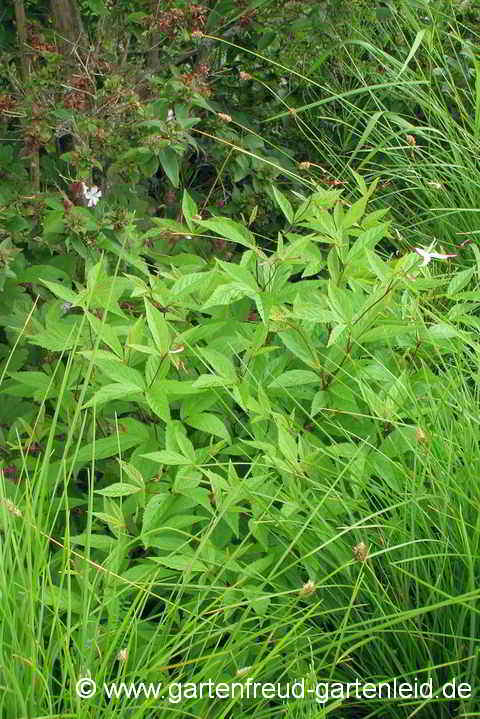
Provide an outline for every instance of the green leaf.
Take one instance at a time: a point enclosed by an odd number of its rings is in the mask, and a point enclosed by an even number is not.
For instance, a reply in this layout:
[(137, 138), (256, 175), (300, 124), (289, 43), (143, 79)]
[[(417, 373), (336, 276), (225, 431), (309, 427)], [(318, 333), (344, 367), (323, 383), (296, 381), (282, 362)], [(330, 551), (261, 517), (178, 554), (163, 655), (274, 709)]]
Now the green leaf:
[(246, 228), (242, 225), (228, 218), (220, 217), (215, 217), (210, 219), (202, 221), (198, 223), (200, 226), (205, 227), (217, 233), (223, 237), (250, 249), (255, 249), (255, 243), (253, 234)]
[(59, 234), (63, 232), (65, 224), (64, 221), (64, 209), (60, 210), (55, 210), (48, 212), (45, 216), (43, 230), (43, 235), (54, 234)]
[(203, 506), (208, 511), (212, 514), (212, 507), (210, 499), (210, 494), (209, 490), (204, 488), (198, 487), (186, 487), (181, 489), (177, 489), (176, 492), (193, 500), (199, 505)]
[(230, 443), (231, 439), (229, 434), (224, 424), (219, 417), (211, 413), (205, 412), (193, 414), (185, 418), (185, 423), (198, 430), (200, 430), (213, 435), (218, 436)]
[(215, 387), (224, 387), (229, 386), (236, 383), (236, 380), (227, 380), (219, 376), (206, 374), (201, 374), (197, 379), (191, 386), (195, 389), (203, 389)]
[(337, 284), (340, 274), (340, 267), (337, 253), (336, 248), (331, 248), (327, 256), (327, 265), (330, 277), (330, 280)]
[(458, 273), (451, 279), (447, 288), (447, 295), (451, 297), (458, 293), (466, 287), (475, 273), (475, 267), (471, 267)]
[(68, 537), (71, 544), (76, 544), (84, 547), (89, 546), (93, 548), (98, 549), (107, 553), (111, 553), (115, 548), (117, 544), (117, 539), (113, 537), (102, 535), (104, 534), (85, 533)]
[(358, 338), (362, 343), (375, 342), (381, 342), (385, 344), (390, 344), (395, 345), (399, 342), (395, 342), (401, 337), (410, 334), (415, 334), (416, 330), (415, 325), (408, 325), (404, 323), (399, 323), (394, 325), (388, 324), (383, 324), (367, 331)]
[(140, 391), (145, 388), (145, 382), (143, 376), (139, 371), (124, 364), (115, 359), (109, 360), (103, 358), (99, 359), (94, 358), (95, 365), (110, 379), (123, 384), (136, 385)]
[(125, 462), (122, 460), (118, 459), (119, 464), (123, 472), (125, 472), (134, 484), (138, 486), (143, 490), (145, 488), (145, 484), (144, 479), (140, 471), (134, 466)]
[(116, 333), (112, 326), (100, 320), (90, 312), (86, 312), (87, 318), (90, 324), (96, 333), (104, 343), (108, 345), (118, 357), (123, 358), (123, 349)]
[(368, 197), (363, 196), (351, 206), (345, 215), (343, 219), (342, 225), (342, 229), (349, 229), (353, 225), (358, 223), (360, 219), (363, 215), (365, 211)]
[(43, 283), (50, 291), (58, 297), (74, 305), (78, 304), (78, 295), (70, 289), (63, 284), (57, 282), (49, 281), (39, 278), (39, 281)]
[(109, 12), (103, 0), (86, 0), (86, 4), (92, 13), (99, 16), (103, 16), (108, 15)]
[(382, 260), (376, 252), (366, 251), (367, 260), (371, 270), (381, 282), (385, 282), (390, 277), (392, 273), (392, 269), (387, 263)]
[(241, 285), (245, 285), (249, 289), (255, 293), (257, 293), (259, 289), (255, 278), (246, 268), (234, 263), (227, 262), (217, 259), (217, 263), (229, 277)]
[(282, 211), (289, 223), (293, 225), (294, 219), (294, 214), (292, 206), (288, 199), (283, 195), (279, 189), (272, 185), (273, 194), (278, 205)]
[(301, 302), (297, 296), (294, 301), (292, 316), (299, 319), (320, 323), (332, 323), (335, 319), (335, 314), (330, 310), (323, 307), (319, 304)]
[(116, 383), (109, 384), (102, 387), (96, 392), (90, 400), (83, 405), (82, 409), (96, 405), (97, 407), (106, 402), (121, 399), (125, 399), (126, 396), (139, 393), (141, 391), (137, 385)]
[(425, 341), (429, 341), (435, 344), (438, 341), (462, 336), (458, 330), (451, 326), (444, 323), (438, 323), (429, 327), (423, 332), (421, 334), (421, 339)]
[(315, 383), (319, 384), (320, 380), (319, 376), (313, 372), (306, 370), (290, 370), (285, 372), (270, 383), (269, 387), (270, 389), (277, 388), (283, 388), (299, 386), (299, 385)]
[(156, 452), (140, 455), (145, 458), (161, 464), (170, 465), (190, 465), (192, 464), (191, 460), (176, 452), (168, 450), (164, 450)]
[(298, 450), (296, 441), (294, 437), (283, 427), (279, 423), (278, 428), (278, 445), (281, 452), (286, 459), (294, 463), (298, 462), (297, 461)]
[(365, 251), (373, 251), (378, 242), (385, 237), (388, 223), (384, 223), (366, 230), (360, 234), (350, 249), (346, 259), (346, 264), (351, 263), (361, 258)]
[(208, 273), (202, 272), (195, 272), (183, 276), (174, 282), (171, 288), (171, 294), (177, 301), (182, 294), (187, 295), (203, 287), (208, 280)]
[(72, 326), (64, 323), (58, 323), (56, 327), (45, 331), (37, 333), (32, 336), (28, 336), (28, 341), (32, 344), (38, 345), (52, 352), (68, 350), (72, 349), (77, 344), (78, 324)]
[(53, 379), (43, 372), (31, 371), (23, 371), (19, 372), (15, 372), (9, 373), (11, 378), (29, 387), (46, 392), (52, 380)]
[(194, 557), (182, 556), (176, 557), (149, 557), (150, 560), (163, 566), (182, 572), (190, 571), (193, 572), (202, 572), (207, 570), (208, 568), (204, 563)]
[(328, 298), (329, 304), (332, 310), (342, 322), (348, 325), (352, 321), (353, 315), (353, 308), (350, 293), (345, 290), (338, 287), (330, 280), (328, 283)]
[(185, 433), (183, 426), (175, 425), (175, 437), (178, 445), (183, 455), (189, 459), (194, 464), (196, 459), (195, 450), (193, 444), (187, 437)]
[(174, 150), (169, 147), (161, 150), (158, 154), (158, 159), (165, 173), (173, 186), (177, 188), (179, 185), (179, 180), (180, 164), (179, 157)]
[(421, 28), (417, 33), (414, 41), (409, 51), (408, 55), (403, 64), (397, 76), (397, 81), (407, 67), (410, 61), (414, 56), (422, 42), (426, 32), (427, 32), (427, 28)]
[(192, 217), (198, 215), (198, 210), (197, 205), (185, 189), (183, 194), (182, 205), (182, 209), (183, 215), (185, 219), (190, 230), (193, 232), (194, 226)]
[(224, 284), (216, 288), (210, 297), (204, 304), (201, 309), (203, 310), (220, 305), (229, 305), (246, 296), (249, 296), (250, 292), (249, 288), (245, 285), (241, 285), (238, 283), (230, 283)]
[(328, 406), (327, 392), (323, 390), (319, 390), (315, 395), (312, 401), (311, 414), (312, 418)]
[(63, 612), (70, 612), (78, 614), (82, 614), (83, 610), (83, 603), (81, 597), (72, 590), (65, 587), (60, 587), (53, 584), (49, 586), (43, 586), (40, 596), (40, 603), (50, 606)]
[(146, 547), (150, 545), (144, 537), (147, 533), (161, 526), (161, 521), (166, 509), (171, 505), (172, 497), (170, 493), (154, 495), (148, 502), (143, 514), (142, 535), (142, 540)]
[(137, 486), (123, 483), (114, 483), (109, 486), (101, 490), (95, 490), (95, 493), (99, 494), (106, 497), (121, 497), (130, 495), (142, 491), (142, 488)]
[(200, 351), (201, 354), (213, 368), (217, 374), (230, 381), (236, 382), (237, 378), (236, 370), (232, 361), (223, 354), (214, 349), (208, 348), (201, 348)]
[(151, 410), (161, 419), (166, 422), (170, 422), (170, 411), (168, 399), (164, 389), (160, 383), (156, 383), (145, 391), (145, 396), (146, 400)]
[(145, 299), (146, 314), (148, 326), (154, 340), (155, 344), (161, 355), (167, 355), (171, 343), (170, 334), (167, 323), (165, 319), (158, 309), (154, 307)]
[[(144, 442), (148, 439), (148, 429), (135, 419), (127, 418), (122, 418), (118, 423), (118, 432), (104, 438), (98, 439), (82, 447), (76, 455), (72, 455), (65, 460), (67, 467), (74, 463), (75, 465), (119, 455), (119, 453), (124, 452), (131, 448)], [(54, 468), (62, 466), (60, 462), (53, 464)]]

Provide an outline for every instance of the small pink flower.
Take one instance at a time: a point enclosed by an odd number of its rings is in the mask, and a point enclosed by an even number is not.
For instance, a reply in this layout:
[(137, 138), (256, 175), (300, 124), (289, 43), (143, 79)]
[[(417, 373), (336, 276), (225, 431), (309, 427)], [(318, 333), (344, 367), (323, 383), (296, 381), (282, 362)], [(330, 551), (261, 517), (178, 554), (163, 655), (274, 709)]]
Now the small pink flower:
[(416, 253), (420, 255), (423, 259), (422, 266), (428, 264), (433, 259), (445, 259), (457, 256), (457, 254), (444, 254), (432, 252), (433, 243), (428, 249), (426, 249), (415, 247), (414, 249)]

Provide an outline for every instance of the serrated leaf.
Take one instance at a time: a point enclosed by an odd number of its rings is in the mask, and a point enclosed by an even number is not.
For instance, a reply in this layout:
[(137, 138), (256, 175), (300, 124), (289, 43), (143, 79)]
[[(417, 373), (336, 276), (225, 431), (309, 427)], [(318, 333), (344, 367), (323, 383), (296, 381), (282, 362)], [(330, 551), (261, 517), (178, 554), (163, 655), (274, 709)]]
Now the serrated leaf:
[(229, 305), (246, 296), (249, 296), (250, 292), (249, 288), (246, 286), (235, 282), (221, 285), (216, 288), (210, 297), (204, 304), (201, 309), (203, 310), (220, 305)]
[(392, 271), (388, 264), (381, 259), (376, 252), (370, 251), (366, 251), (367, 260), (370, 267), (373, 272), (380, 281), (384, 282), (392, 275)]
[(284, 215), (290, 224), (293, 224), (294, 218), (294, 214), (292, 206), (288, 199), (283, 194), (279, 189), (272, 185), (273, 193), (277, 203)]
[(97, 459), (103, 459), (114, 456), (144, 442), (148, 436), (146, 429), (142, 427), (142, 432), (135, 432), (133, 426), (129, 428), (133, 431), (129, 432), (128, 421), (132, 425), (134, 420), (122, 420), (118, 422), (120, 426), (118, 434), (114, 434), (108, 437), (102, 438), (83, 446), (79, 451), (77, 455), (73, 455), (66, 460), (68, 462), (79, 464)]
[(346, 259), (346, 263), (353, 263), (364, 254), (365, 250), (372, 252), (377, 244), (385, 236), (388, 225), (388, 223), (383, 223), (362, 232), (350, 249)]
[(342, 323), (348, 324), (352, 321), (353, 313), (353, 308), (350, 293), (343, 289), (338, 287), (332, 282), (332, 281), (328, 281), (328, 301), (332, 310)]
[(9, 373), (9, 376), (20, 383), (36, 389), (46, 391), (51, 383), (52, 378), (42, 372), (30, 371), (22, 371), (20, 372), (13, 372)]
[(108, 376), (108, 378), (117, 382), (137, 386), (140, 391), (144, 389), (145, 383), (143, 376), (139, 371), (126, 365), (121, 362), (114, 360), (108, 360), (101, 358), (103, 359), (95, 359), (95, 365), (98, 366), (101, 371)]
[(201, 354), (213, 368), (216, 374), (230, 381), (236, 381), (237, 377), (235, 367), (233, 363), (227, 356), (216, 350), (206, 347), (208, 348), (201, 348), (200, 351)]
[(467, 269), (457, 273), (450, 281), (447, 288), (447, 295), (451, 297), (458, 293), (466, 287), (474, 275), (475, 273), (475, 267), (471, 267)]
[(180, 450), (182, 454), (186, 457), (193, 463), (195, 463), (195, 451), (194, 447), (192, 443), (187, 437), (181, 427), (177, 425), (175, 428), (175, 437)]
[(188, 494), (188, 490), (198, 487), (201, 481), (201, 474), (197, 473), (198, 476), (192, 476), (192, 472), (188, 472), (188, 475), (181, 474), (177, 474), (174, 484), (173, 488), (174, 492), (184, 492), (184, 491)]
[(109, 553), (113, 551), (117, 545), (117, 539), (103, 534), (88, 533), (83, 533), (78, 535), (70, 536), (69, 540), (71, 544), (75, 544), (86, 547), (87, 546)]
[(220, 217), (215, 217), (207, 220), (203, 220), (198, 223), (201, 227), (205, 227), (213, 231), (227, 239), (250, 249), (256, 248), (253, 234), (242, 225), (228, 218)]
[(165, 391), (160, 384), (156, 383), (154, 385), (148, 388), (145, 392), (145, 398), (151, 410), (161, 419), (166, 422), (170, 422), (170, 409), (168, 399)]
[(196, 414), (192, 414), (185, 418), (185, 423), (198, 430), (220, 437), (230, 443), (231, 439), (229, 434), (222, 420), (214, 414), (206, 412)]
[(362, 334), (358, 339), (361, 343), (374, 342), (387, 342), (391, 339), (394, 346), (397, 343), (394, 341), (403, 336), (410, 334), (415, 334), (416, 330), (415, 325), (400, 324), (392, 325), (383, 324), (377, 327), (371, 329)]
[(206, 374), (201, 374), (197, 379), (192, 385), (192, 388), (197, 389), (203, 389), (215, 387), (226, 387), (236, 383), (236, 380), (228, 380), (219, 376)]
[(330, 334), (328, 339), (327, 348), (329, 348), (336, 344), (341, 337), (344, 333), (348, 326), (344, 324), (339, 324), (334, 327)]
[(183, 215), (185, 219), (190, 230), (193, 232), (194, 227), (192, 217), (198, 215), (198, 210), (197, 205), (185, 189), (183, 194), (182, 203), (182, 209)]
[(171, 340), (167, 322), (158, 309), (154, 307), (145, 299), (146, 314), (147, 318), (147, 323), (157, 348), (161, 355), (166, 355), (170, 347)]
[(297, 459), (298, 450), (296, 441), (294, 437), (285, 429), (280, 425), (278, 425), (278, 445), (281, 452), (286, 459), (290, 461), (295, 463)]
[(315, 395), (312, 401), (311, 414), (312, 418), (314, 417), (325, 408), (327, 407), (327, 392), (323, 390), (319, 390)]
[(174, 296), (177, 301), (182, 294), (188, 294), (202, 287), (207, 281), (208, 273), (202, 272), (195, 272), (183, 276), (174, 282), (171, 288), (171, 295)]
[(209, 568), (199, 560), (194, 557), (179, 556), (177, 557), (150, 557), (149, 559), (154, 562), (163, 566), (182, 572), (190, 571), (195, 572), (201, 572), (205, 571)]
[(123, 358), (123, 351), (122, 346), (114, 329), (108, 324), (99, 320), (96, 316), (89, 312), (86, 312), (87, 318), (93, 329), (103, 342), (109, 346), (118, 357)]
[(446, 339), (451, 339), (455, 337), (461, 337), (461, 333), (455, 328), (451, 326), (444, 323), (438, 323), (431, 326), (424, 331), (420, 337), (424, 340), (429, 340), (433, 342), (440, 341)]
[(320, 379), (318, 375), (313, 372), (306, 370), (290, 370), (285, 372), (270, 383), (269, 388), (283, 388), (299, 386), (305, 384), (320, 383)]
[(144, 458), (157, 462), (161, 464), (170, 465), (190, 465), (193, 463), (189, 459), (180, 454), (180, 453), (168, 450), (164, 450), (140, 455)]
[(365, 196), (363, 196), (352, 205), (346, 213), (343, 219), (342, 225), (342, 229), (349, 229), (353, 225), (359, 222), (360, 218), (364, 215), (368, 198)]
[(144, 535), (160, 526), (160, 522), (168, 505), (171, 504), (172, 498), (169, 493), (154, 495), (148, 502), (143, 514), (142, 533), (142, 540), (146, 546), (149, 546), (147, 541), (144, 540)]
[(141, 391), (138, 386), (124, 383), (116, 383), (112, 384), (109, 384), (102, 387), (98, 390), (90, 400), (83, 405), (82, 410), (94, 405), (99, 406), (106, 402), (119, 399), (123, 399), (127, 396), (138, 393)]
[(161, 150), (158, 154), (158, 159), (165, 173), (173, 186), (177, 188), (179, 184), (180, 158), (172, 148), (168, 147)]
[(199, 487), (187, 487), (175, 490), (177, 493), (186, 496), (205, 508), (211, 513), (212, 511), (212, 507), (210, 499), (210, 493), (207, 489)]
[(126, 473), (133, 483), (143, 489), (145, 486), (144, 478), (139, 470), (131, 464), (129, 464), (122, 460), (118, 459), (119, 464), (124, 472)]
[(59, 352), (72, 349), (77, 343), (78, 323), (73, 326), (67, 326), (62, 323), (53, 328), (40, 332), (28, 337), (28, 342), (32, 344), (37, 345), (53, 352)]
[(122, 483), (113, 483), (113, 484), (101, 490), (95, 490), (95, 493), (107, 497), (121, 497), (130, 495), (142, 491), (140, 487), (133, 485)]
[(61, 283), (39, 279), (50, 291), (58, 297), (74, 305), (78, 304), (78, 295), (73, 291)]
[(217, 263), (224, 271), (228, 276), (240, 285), (244, 285), (254, 293), (258, 292), (258, 285), (253, 275), (244, 267), (235, 263), (227, 262), (217, 259)]
[(61, 611), (70, 612), (81, 614), (83, 610), (83, 603), (80, 596), (70, 589), (69, 589), (52, 584), (49, 586), (43, 586), (39, 599), (40, 604), (45, 604)]

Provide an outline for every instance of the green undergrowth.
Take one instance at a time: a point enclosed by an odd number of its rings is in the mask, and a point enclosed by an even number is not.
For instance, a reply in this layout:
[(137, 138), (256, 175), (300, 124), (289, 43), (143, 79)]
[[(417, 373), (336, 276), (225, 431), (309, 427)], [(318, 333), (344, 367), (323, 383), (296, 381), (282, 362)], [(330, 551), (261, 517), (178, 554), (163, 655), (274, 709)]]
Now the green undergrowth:
[[(185, 192), (182, 207), (192, 243), (206, 236), (243, 249), (239, 263), (180, 251), (157, 257), (155, 271), (106, 256), (86, 268), (84, 283), (68, 277), (38, 280), (47, 294), (4, 311), (3, 326), (14, 345), (3, 363), (0, 406), (3, 448), (2, 493), (1, 630), (2, 716), (34, 717), (259, 716), (431, 717), (474, 716), (478, 665), (479, 490), (478, 485), (478, 302), (473, 288), (480, 270), (480, 252), (471, 247), (472, 268), (458, 271), (452, 262), (440, 274), (414, 252), (388, 259), (378, 248), (393, 231), (386, 212), (368, 209), (376, 187), (355, 176), (358, 200), (347, 205), (338, 190), (320, 190), (299, 198), (271, 189), (286, 225), (270, 253), (261, 248), (247, 226), (227, 218), (200, 219), (193, 199)], [(307, 689), (340, 682), (429, 682), (439, 697), (349, 700), (307, 691), (304, 700), (271, 696), (252, 699), (198, 697), (200, 682), (245, 682), (248, 677), (258, 682), (302, 683)], [(163, 684), (159, 697), (106, 697), (102, 685), (116, 681)], [(75, 682), (91, 677), (97, 684), (97, 695), (81, 700)], [(186, 233), (174, 220), (157, 220), (153, 233)], [(472, 690), (454, 699), (442, 687), (453, 680)], [(177, 700), (178, 682), (196, 686)], [(43, 364), (33, 364), (31, 350), (42, 353)]]

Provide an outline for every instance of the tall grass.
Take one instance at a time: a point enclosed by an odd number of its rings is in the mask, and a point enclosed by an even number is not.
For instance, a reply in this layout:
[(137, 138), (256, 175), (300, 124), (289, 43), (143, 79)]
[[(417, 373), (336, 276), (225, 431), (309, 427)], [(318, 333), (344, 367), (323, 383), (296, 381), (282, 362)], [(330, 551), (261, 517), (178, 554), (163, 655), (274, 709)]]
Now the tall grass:
[[(419, 367), (417, 379), (425, 388), (417, 412), (422, 419), (421, 431), (412, 434), (399, 416), (386, 437), (361, 444), (331, 419), (331, 434), (346, 436), (330, 449), (339, 470), (337, 475), (319, 473), (316, 481), (293, 475), (281, 485), (274, 481), (252, 482), (250, 492), (265, 509), (230, 557), (234, 564), (260, 525), (268, 529), (272, 560), (252, 565), (235, 585), (227, 586), (228, 567), (213, 563), (207, 581), (155, 568), (124, 571), (133, 540), (124, 530), (97, 547), (92, 529), (94, 465), (88, 482), (89, 510), (86, 535), (80, 547), (71, 529), (72, 501), (64, 478), (52, 485), (48, 456), (15, 485), (2, 478), (1, 611), (1, 716), (12, 717), (57, 717), (232, 716), (338, 716), (432, 717), (475, 716), (478, 696), (480, 531), (478, 471), (480, 467), (478, 396), (470, 359), (460, 350), (445, 361), (439, 353), (438, 376), (429, 382), (426, 368)], [(101, 689), (104, 682), (225, 682), (238, 681), (244, 667), (255, 681), (287, 683), (302, 679), (312, 691), (316, 682), (355, 682), (430, 681), (438, 692), (450, 680), (470, 683), (477, 698), (331, 700), (323, 707), (311, 692), (304, 700), (185, 698), (177, 704), (174, 691), (168, 698), (106, 698)], [(94, 698), (81, 700), (74, 691), (78, 678), (91, 676), (99, 688)], [(359, 473), (355, 464), (361, 454), (379, 473)], [(199, 530), (198, 556), (211, 527)], [(350, 516), (350, 522), (339, 524), (335, 517)], [(252, 466), (243, 481), (256, 474)]]
[(356, 30), (350, 39), (340, 43), (316, 63), (314, 78), (333, 57), (339, 68), (336, 74), (342, 79), (328, 92), (319, 94), (316, 81), (307, 82), (304, 96), (309, 102), (297, 109), (297, 123), (306, 140), (308, 159), (327, 168), (329, 173), (347, 182), (351, 180), (350, 167), (369, 178), (380, 177), (385, 186), (380, 205), (389, 204), (403, 230), (403, 245), (429, 244), (433, 235), (450, 249), (469, 239), (476, 239), (480, 199), (478, 145), (480, 126), (480, 65), (475, 49), (480, 37), (473, 22), (467, 29), (457, 3), (453, 3), (450, 12), (441, 12), (437, 6), (425, 5), (423, 12), (410, 10), (407, 3), (401, 3), (389, 19), (382, 21), (382, 34), (389, 38), (380, 48), (375, 37), (365, 35), (365, 30)]

